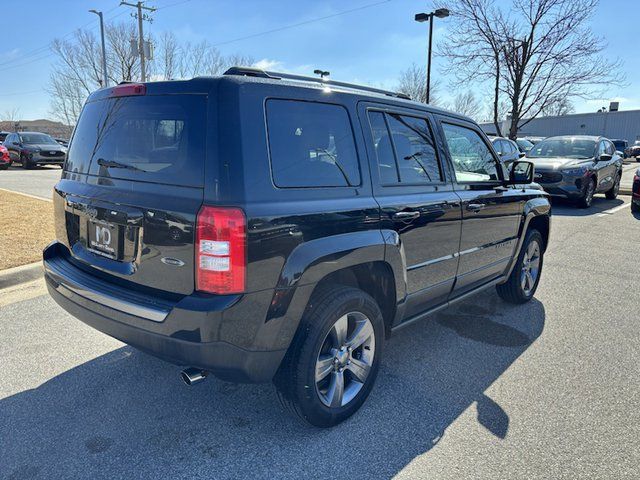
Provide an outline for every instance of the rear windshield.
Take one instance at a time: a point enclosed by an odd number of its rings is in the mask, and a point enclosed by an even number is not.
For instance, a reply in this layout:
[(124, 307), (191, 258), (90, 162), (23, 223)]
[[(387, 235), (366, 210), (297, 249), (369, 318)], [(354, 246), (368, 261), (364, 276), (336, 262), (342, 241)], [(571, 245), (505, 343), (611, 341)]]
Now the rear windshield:
[(187, 186), (202, 186), (205, 150), (206, 112), (206, 101), (204, 96), (190, 95), (158, 95), (113, 98), (86, 103), (73, 136), (65, 167), (68, 171), (106, 177)]

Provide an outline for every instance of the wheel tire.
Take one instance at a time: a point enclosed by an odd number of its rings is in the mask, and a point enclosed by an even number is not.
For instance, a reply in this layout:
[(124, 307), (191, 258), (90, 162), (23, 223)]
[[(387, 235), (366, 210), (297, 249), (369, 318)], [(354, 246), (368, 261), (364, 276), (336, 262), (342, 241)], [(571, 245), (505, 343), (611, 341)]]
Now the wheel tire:
[(610, 200), (613, 200), (617, 198), (619, 191), (621, 179), (621, 173), (618, 173), (614, 184), (605, 194), (606, 198)]
[[(384, 324), (381, 312), (376, 302), (369, 295), (358, 289), (350, 287), (335, 286), (314, 295), (308, 306), (292, 343), (274, 380), (279, 399), (284, 408), (304, 423), (319, 427), (332, 427), (347, 419), (357, 411), (365, 401), (374, 385), (381, 359), (384, 339)], [(335, 348), (327, 349), (337, 337), (337, 330), (333, 327), (345, 323), (350, 327), (344, 331), (345, 344), (357, 337), (354, 333), (359, 327), (364, 334), (369, 334), (368, 341), (348, 352)], [(359, 365), (369, 366), (364, 382), (357, 382), (352, 370)], [(324, 378), (316, 383), (316, 370), (320, 365), (320, 356), (324, 357)], [(343, 394), (338, 397), (332, 394), (339, 388), (331, 389), (339, 383), (338, 378), (342, 378)], [(323, 403), (335, 398), (339, 400), (340, 405), (332, 406)], [(337, 365), (339, 355), (346, 362)], [(326, 394), (320, 392), (326, 384)], [(340, 365), (345, 365), (339, 372)], [(369, 321), (369, 325), (362, 322)]]
[[(526, 235), (515, 265), (508, 279), (505, 283), (496, 286), (498, 295), (504, 300), (510, 303), (517, 304), (526, 303), (532, 299), (538, 286), (540, 280), (543, 264), (544, 253), (542, 236), (538, 230), (534, 229), (529, 229)], [(523, 286), (525, 265), (525, 256), (529, 257), (533, 249), (531, 244), (537, 241), (537, 270), (533, 275), (533, 281), (532, 286), (527, 279), (529, 285), (528, 289)], [(528, 266), (535, 265), (534, 261)], [(529, 268), (530, 273), (532, 268)]]
[(596, 186), (594, 178), (590, 178), (589, 183), (585, 186), (582, 198), (578, 199), (578, 206), (581, 208), (587, 208), (591, 207), (595, 193)]
[(0, 166), (0, 170), (8, 170), (8, 169), (10, 165), (8, 164)]
[(26, 157), (22, 156), (20, 158), (21, 164), (23, 169), (32, 169), (33, 167), (33, 166), (29, 160)]
[(631, 211), (635, 213), (640, 213), (640, 205), (639, 205), (632, 201), (631, 204)]

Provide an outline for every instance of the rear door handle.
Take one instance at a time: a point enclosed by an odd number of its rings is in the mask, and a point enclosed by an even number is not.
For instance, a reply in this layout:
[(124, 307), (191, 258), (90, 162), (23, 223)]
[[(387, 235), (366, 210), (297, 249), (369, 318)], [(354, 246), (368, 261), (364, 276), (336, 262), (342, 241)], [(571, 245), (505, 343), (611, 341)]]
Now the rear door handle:
[(474, 203), (469, 203), (467, 206), (467, 210), (477, 212), (485, 208), (485, 206), (484, 204)]
[(421, 215), (419, 211), (400, 211), (402, 212), (397, 212), (393, 214), (393, 218), (397, 220), (412, 220), (417, 218)]

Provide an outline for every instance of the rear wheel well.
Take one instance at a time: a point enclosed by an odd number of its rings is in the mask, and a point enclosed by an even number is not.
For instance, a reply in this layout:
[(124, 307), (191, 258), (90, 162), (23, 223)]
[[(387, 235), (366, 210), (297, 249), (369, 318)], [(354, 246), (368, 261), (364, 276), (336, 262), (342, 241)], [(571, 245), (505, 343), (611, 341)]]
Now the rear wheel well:
[(322, 279), (315, 287), (312, 296), (313, 296), (329, 287), (340, 285), (350, 286), (362, 290), (374, 299), (382, 312), (385, 325), (385, 329), (388, 336), (396, 311), (395, 278), (390, 266), (387, 263), (380, 261), (361, 264), (335, 271)]
[(550, 228), (550, 218), (546, 215), (540, 215), (531, 219), (528, 226), (528, 230), (535, 229), (540, 232), (544, 243), (543, 249), (546, 250), (548, 243)]

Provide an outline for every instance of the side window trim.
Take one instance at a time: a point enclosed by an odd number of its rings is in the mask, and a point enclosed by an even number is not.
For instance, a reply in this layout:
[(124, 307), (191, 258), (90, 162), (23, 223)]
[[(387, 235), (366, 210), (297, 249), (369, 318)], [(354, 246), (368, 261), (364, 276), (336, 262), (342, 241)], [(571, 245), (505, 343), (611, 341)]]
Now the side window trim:
[[(402, 184), (401, 180), (396, 146), (392, 136), (387, 113), (384, 111), (380, 111), (384, 120), (385, 125), (389, 138), (392, 148), (392, 154), (393, 154), (397, 184), (386, 184), (381, 182), (381, 186), (394, 186)], [(379, 159), (376, 160), (379, 161)]]
[[(504, 180), (504, 174), (501, 161), (494, 153), (493, 145), (486, 138), (484, 132), (475, 125), (453, 117), (443, 116), (438, 115), (437, 120), (441, 136), (442, 135), (444, 151), (448, 159), (449, 167), (452, 173), (452, 179), (454, 184), (463, 185), (500, 185)], [(459, 181), (457, 178), (455, 168), (447, 140), (445, 135), (443, 125), (447, 124), (468, 129), (476, 133), (487, 148), (495, 164), (497, 173), (499, 180), (481, 182), (465, 181)]]
[[(414, 111), (410, 113), (391, 108), (385, 108), (381, 106), (367, 106), (366, 111), (369, 133), (372, 133), (369, 115), (372, 112), (378, 112), (382, 114), (392, 147), (396, 170), (397, 183), (383, 183), (379, 177), (379, 183), (381, 187), (394, 187), (439, 186), (445, 185), (449, 183), (446, 177), (445, 172), (447, 167), (444, 163), (437, 144), (437, 137), (435, 134), (434, 129), (425, 111), (423, 116)], [(440, 170), (441, 177), (441, 181), (419, 182), (402, 182), (399, 168), (399, 161), (397, 157), (397, 149), (391, 133), (391, 129), (388, 118), (389, 114), (394, 114), (405, 117), (410, 117), (421, 120), (425, 122), (430, 133), (436, 160)], [(376, 164), (379, 161), (376, 155)]]

